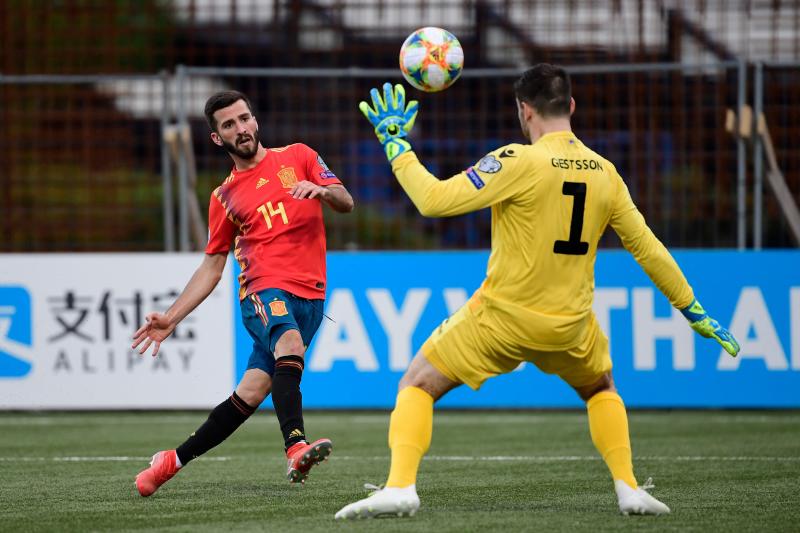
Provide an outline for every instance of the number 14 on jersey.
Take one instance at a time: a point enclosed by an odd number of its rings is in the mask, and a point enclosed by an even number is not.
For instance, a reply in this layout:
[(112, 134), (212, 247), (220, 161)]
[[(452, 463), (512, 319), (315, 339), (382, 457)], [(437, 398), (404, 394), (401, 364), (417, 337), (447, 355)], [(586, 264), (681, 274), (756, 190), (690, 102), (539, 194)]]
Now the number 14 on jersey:
[(285, 226), (288, 224), (288, 219), (282, 200), (277, 203), (277, 208), (273, 207), (272, 202), (267, 202), (256, 209), (263, 215), (268, 229), (272, 229), (273, 225), (272, 218), (279, 214)]

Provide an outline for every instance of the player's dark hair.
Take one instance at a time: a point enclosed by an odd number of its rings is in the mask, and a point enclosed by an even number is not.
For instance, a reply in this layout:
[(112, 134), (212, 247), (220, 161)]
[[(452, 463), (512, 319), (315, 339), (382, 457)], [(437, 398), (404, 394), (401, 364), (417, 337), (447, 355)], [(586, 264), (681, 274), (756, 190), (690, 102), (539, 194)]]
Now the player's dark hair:
[(214, 114), (217, 110), (225, 108), (240, 100), (243, 100), (252, 114), (252, 105), (246, 96), (242, 92), (230, 90), (215, 93), (208, 99), (205, 105), (204, 112), (207, 122), (212, 131), (217, 132), (217, 124), (214, 118)]
[(517, 99), (532, 106), (541, 117), (558, 117), (570, 114), (571, 84), (569, 76), (563, 68), (545, 63), (541, 63), (524, 72), (520, 78), (514, 83), (514, 90)]

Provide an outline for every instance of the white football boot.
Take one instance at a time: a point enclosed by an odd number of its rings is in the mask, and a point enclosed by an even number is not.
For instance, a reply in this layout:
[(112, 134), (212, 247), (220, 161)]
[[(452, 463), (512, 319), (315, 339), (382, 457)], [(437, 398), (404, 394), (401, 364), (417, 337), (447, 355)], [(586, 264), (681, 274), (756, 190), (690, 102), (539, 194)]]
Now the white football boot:
[(633, 514), (652, 515), (669, 514), (670, 510), (668, 506), (658, 500), (649, 494), (646, 489), (654, 488), (652, 482), (652, 478), (648, 478), (647, 482), (636, 489), (632, 489), (627, 483), (621, 480), (615, 480), (615, 488), (618, 499), (620, 512), (625, 515)]
[(375, 491), (368, 497), (345, 506), (335, 514), (335, 519), (353, 519), (379, 517), (395, 517), (413, 516), (419, 508), (420, 502), (414, 484), (403, 488), (390, 487), (382, 488), (367, 483), (364, 487)]

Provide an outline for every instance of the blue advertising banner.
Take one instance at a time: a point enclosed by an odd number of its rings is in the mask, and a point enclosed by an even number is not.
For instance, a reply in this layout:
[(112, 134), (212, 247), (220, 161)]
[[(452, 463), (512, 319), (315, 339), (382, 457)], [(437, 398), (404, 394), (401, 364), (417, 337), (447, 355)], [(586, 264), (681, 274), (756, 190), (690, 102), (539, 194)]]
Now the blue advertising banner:
[[(603, 330), (609, 335), (616, 384), (628, 407), (800, 407), (800, 252), (681, 251), (674, 254), (698, 297), (710, 314), (734, 333), (743, 348), (736, 359), (727, 355), (715, 341), (694, 334), (681, 314), (674, 310), (628, 253), (621, 251), (601, 251), (597, 257), (595, 311)], [(437, 325), (463, 304), (483, 280), (488, 252), (473, 252), (333, 252), (328, 255), (328, 292), (323, 322), (307, 354), (302, 386), (304, 405), (309, 408), (392, 408), (397, 384), (414, 354)], [(437, 405), (464, 408), (513, 408), (576, 407), (584, 405), (574, 392), (557, 377), (545, 375), (530, 363), (509, 374), (491, 379), (477, 392), (463, 386), (449, 393)], [(236, 317), (236, 377), (242, 376), (253, 343), (242, 325), (238, 303), (234, 306)]]

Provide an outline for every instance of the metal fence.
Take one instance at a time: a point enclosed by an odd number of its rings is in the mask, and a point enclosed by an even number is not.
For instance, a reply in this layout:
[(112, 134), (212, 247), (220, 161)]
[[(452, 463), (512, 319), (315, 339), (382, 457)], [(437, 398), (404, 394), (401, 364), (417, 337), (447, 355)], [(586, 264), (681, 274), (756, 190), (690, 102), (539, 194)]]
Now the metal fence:
[[(797, 126), (800, 122), (800, 62), (768, 62), (755, 64), (754, 74), (753, 106), (757, 117), (763, 112), (769, 140), (755, 137), (752, 148), (753, 172), (752, 192), (753, 218), (753, 247), (758, 250), (763, 246), (798, 246), (797, 234), (800, 229), (800, 217), (796, 207), (800, 200), (800, 155), (793, 140), (798, 136)], [(773, 151), (779, 167), (778, 172), (785, 181), (786, 193), (782, 199), (775, 189), (774, 178), (770, 180), (770, 151)], [(772, 149), (766, 143), (772, 143)]]
[[(578, 109), (574, 118), (574, 127), (585, 143), (611, 159), (627, 179), (632, 193), (656, 232), (669, 243), (680, 246), (738, 246), (737, 212), (744, 207), (744, 197), (736, 197), (743, 169), (744, 146), (725, 133), (725, 110), (743, 102), (743, 73), (736, 62), (697, 67), (669, 64), (584, 66), (571, 68)], [(331, 218), (330, 239), (334, 248), (463, 248), (488, 247), (490, 238), (490, 217), (488, 211), (451, 219), (430, 220), (419, 217), (393, 178), (370, 128), (355, 106), (368, 95), (369, 88), (385, 80), (399, 81), (399, 71), (336, 70), (179, 68), (179, 87), (192, 85), (181, 80), (212, 78), (251, 94), (265, 142), (273, 146), (302, 141), (318, 150), (353, 192), (360, 209), (354, 216)], [(523, 142), (516, 114), (512, 84), (521, 71), (515, 70), (470, 70), (444, 94), (413, 94), (420, 99), (421, 111), (411, 140), (421, 159), (435, 175), (445, 178), (470, 166), (488, 151), (510, 142)], [(230, 164), (224, 154), (207, 140), (196, 143), (199, 175), (214, 174), (207, 187), (226, 175)], [(208, 136), (200, 110), (179, 105), (179, 121), (189, 121), (197, 139)], [(188, 91), (180, 103), (198, 99)], [(603, 244), (614, 245), (613, 235)]]
[(6, 0), (0, 3), (0, 71), (9, 74), (67, 74), (107, 72), (145, 73), (174, 68), (179, 64), (266, 67), (304, 66), (309, 67), (384, 67), (395, 62), (398, 44), (417, 26), (436, 25), (448, 28), (462, 39), (471, 67), (513, 67), (540, 61), (571, 64), (675, 61), (693, 63), (705, 61), (709, 53), (718, 60), (739, 57), (749, 60), (800, 60), (800, 4), (795, 0), (300, 0), (138, 0), (134, 1), (70, 0)]
[[(671, 246), (776, 247), (796, 245), (794, 230), (772, 187), (773, 165), (760, 136), (731, 136), (726, 129), (727, 110), (762, 106), (788, 195), (796, 202), (800, 183), (800, 158), (792, 143), (800, 133), (800, 65), (776, 61), (800, 61), (800, 3), (793, 1), (711, 0), (212, 0), (141, 0), (136, 2), (85, 0), (0, 1), (0, 230), (0, 251), (86, 251), (185, 249), (201, 239), (196, 206), (204, 211), (210, 189), (229, 171), (229, 159), (208, 142), (201, 111), (205, 98), (220, 88), (238, 88), (253, 96), (267, 145), (303, 141), (319, 151), (353, 191), (360, 208), (353, 215), (329, 217), (331, 248), (475, 248), (489, 245), (489, 214), (484, 212), (449, 220), (421, 220), (393, 180), (367, 125), (354, 107), (372, 85), (400, 78), (396, 68), (399, 43), (417, 26), (440, 25), (453, 31), (463, 44), (468, 63), (462, 80), (442, 95), (419, 95), (423, 109), (412, 139), (424, 162), (441, 177), (457, 172), (499, 144), (520, 140), (509, 84), (523, 67), (541, 61), (572, 65), (578, 109), (573, 125), (581, 138), (617, 164), (656, 233)], [(187, 151), (163, 137), (175, 121), (193, 135)], [(129, 73), (124, 76), (93, 76), (102, 72)], [(247, 70), (199, 66), (246, 66)], [(619, 245), (611, 235), (601, 245)]]
[(165, 75), (96, 76), (0, 76), (0, 150), (0, 251), (130, 251), (163, 249), (168, 240), (167, 225), (172, 204), (165, 165), (167, 156), (161, 144), (161, 131), (170, 117), (164, 95), (169, 78)]
[[(459, 249), (488, 247), (490, 240), (490, 213), (485, 211), (450, 219), (423, 219), (396, 183), (369, 126), (356, 107), (378, 83), (400, 80), (398, 70), (338, 69), (247, 69), (178, 67), (174, 76), (0, 77), (0, 118), (6, 126), (0, 134), (2, 251), (117, 250), (187, 249), (191, 247), (189, 198), (194, 193), (204, 215), (210, 192), (230, 171), (230, 158), (210, 141), (202, 113), (204, 99), (221, 88), (239, 88), (252, 98), (264, 144), (273, 147), (301, 141), (316, 149), (352, 192), (358, 205), (354, 214), (327, 216), (330, 249)], [(615, 163), (655, 233), (671, 247), (709, 247), (792, 246), (793, 240), (769, 189), (761, 197), (751, 179), (760, 160), (742, 138), (731, 136), (725, 129), (726, 111), (741, 108), (756, 85), (742, 62), (719, 62), (700, 65), (668, 64), (599, 65), (570, 67), (577, 108), (572, 125), (582, 141)], [(422, 108), (411, 140), (422, 161), (442, 179), (463, 170), (490, 150), (510, 142), (522, 142), (511, 87), (519, 69), (468, 69), (454, 86), (440, 94), (413, 93)], [(792, 148), (800, 84), (796, 69), (771, 63), (761, 67), (765, 112), (790, 191), (797, 196), (799, 159)], [(189, 125), (193, 162), (170, 163), (170, 149), (162, 134), (171, 122)], [(196, 185), (187, 188), (189, 163), (196, 167)], [(600, 245), (619, 246), (611, 231)]]

